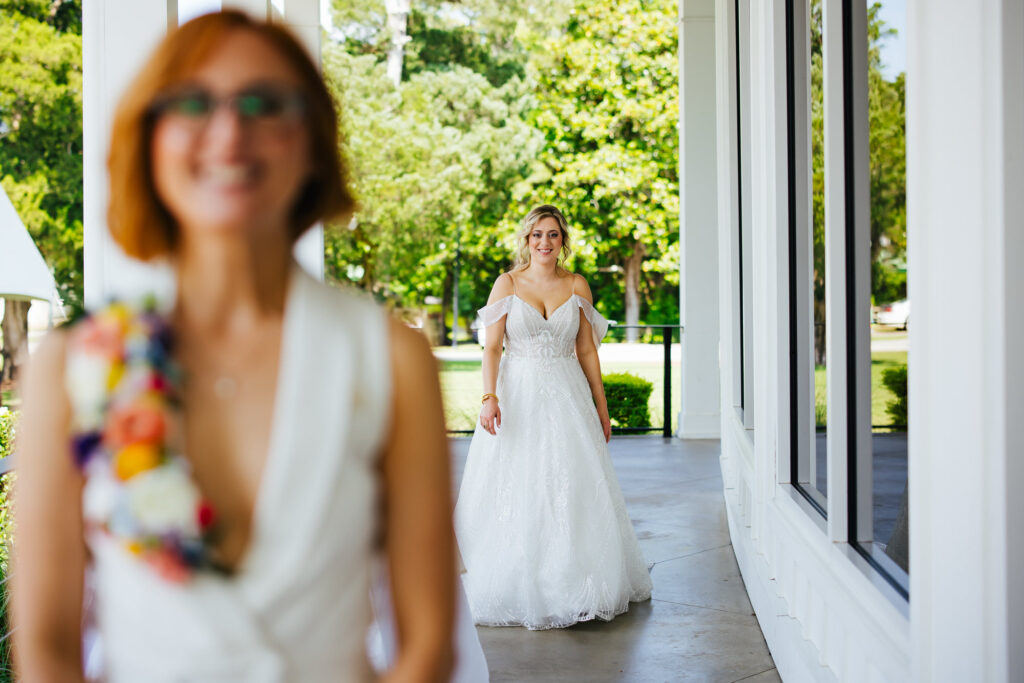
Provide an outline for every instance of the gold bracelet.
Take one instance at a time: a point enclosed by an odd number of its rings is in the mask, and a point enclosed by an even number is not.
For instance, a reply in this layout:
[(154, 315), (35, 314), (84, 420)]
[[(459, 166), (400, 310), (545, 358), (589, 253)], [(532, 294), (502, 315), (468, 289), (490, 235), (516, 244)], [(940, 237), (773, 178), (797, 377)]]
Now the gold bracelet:
[(488, 398), (494, 398), (496, 402), (500, 402), (498, 398), (495, 394), (491, 393), (484, 393), (482, 399), (482, 404), (485, 403)]

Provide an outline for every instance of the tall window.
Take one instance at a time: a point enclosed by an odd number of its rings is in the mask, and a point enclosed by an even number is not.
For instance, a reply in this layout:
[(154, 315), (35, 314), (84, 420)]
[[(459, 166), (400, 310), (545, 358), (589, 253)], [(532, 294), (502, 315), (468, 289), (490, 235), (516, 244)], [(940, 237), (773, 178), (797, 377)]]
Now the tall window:
[(905, 3), (888, 0), (874, 3), (867, 11), (868, 99), (870, 190), (870, 232), (871, 292), (870, 403), (872, 488), (870, 497), (857, 496), (856, 505), (870, 506), (871, 534), (856, 533), (860, 546), (905, 593), (909, 568), (907, 447), (908, 439), (907, 390), (910, 307), (907, 292), (905, 165), (905, 113), (904, 104), (906, 51), (903, 31), (905, 24)]
[(834, 542), (849, 542), (902, 596), (907, 597), (907, 433), (906, 392), (909, 304), (907, 299), (904, 124), (904, 63), (902, 2), (876, 2), (869, 8), (855, 0), (787, 0), (787, 42), (789, 157), (791, 482), (828, 520), (828, 533)]

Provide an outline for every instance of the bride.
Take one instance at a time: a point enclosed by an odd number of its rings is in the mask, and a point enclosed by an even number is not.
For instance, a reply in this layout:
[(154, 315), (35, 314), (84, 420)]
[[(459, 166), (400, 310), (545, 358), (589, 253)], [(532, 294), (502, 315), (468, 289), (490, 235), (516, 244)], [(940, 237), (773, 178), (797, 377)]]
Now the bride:
[(487, 333), (483, 362), (484, 392), (479, 422), (473, 437), (455, 513), (456, 534), (465, 565), (464, 585), (476, 624), (492, 626), (522, 625), (530, 629), (558, 628), (597, 618), (607, 620), (626, 611), (630, 602), (648, 600), (652, 583), (626, 511), (607, 448), (611, 429), (596, 347), (609, 325), (592, 306), (592, 295), (584, 278), (562, 269), (559, 257), (569, 255), (567, 220), (556, 207), (545, 204), (530, 211), (517, 238), (519, 249), (513, 269), (497, 278), (486, 307), (479, 312)]

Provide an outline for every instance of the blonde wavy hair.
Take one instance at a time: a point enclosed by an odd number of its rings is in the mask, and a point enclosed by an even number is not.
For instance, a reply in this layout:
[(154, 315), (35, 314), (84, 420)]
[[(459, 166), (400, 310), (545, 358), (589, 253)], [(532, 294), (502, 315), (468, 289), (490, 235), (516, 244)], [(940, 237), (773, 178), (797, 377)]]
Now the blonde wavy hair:
[(532, 209), (523, 220), (520, 229), (516, 235), (516, 242), (517, 248), (513, 265), (512, 271), (523, 270), (529, 266), (531, 259), (529, 245), (529, 237), (539, 221), (548, 217), (553, 218), (558, 222), (562, 237), (561, 255), (559, 265), (563, 264), (571, 254), (570, 239), (567, 220), (559, 209), (552, 205), (541, 205)]

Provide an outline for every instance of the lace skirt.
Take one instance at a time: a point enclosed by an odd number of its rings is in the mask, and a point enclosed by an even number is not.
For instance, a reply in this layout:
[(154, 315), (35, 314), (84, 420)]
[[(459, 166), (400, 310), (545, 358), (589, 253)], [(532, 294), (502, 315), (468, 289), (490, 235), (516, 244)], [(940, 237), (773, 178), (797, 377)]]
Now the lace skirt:
[(501, 401), (502, 425), (494, 437), (478, 425), (472, 441), (455, 512), (456, 533), (467, 571), (462, 579), (476, 624), (495, 626), (521, 625), (531, 629), (563, 627), (595, 618), (609, 620), (628, 609), (629, 602), (649, 599), (651, 591), (650, 573), (641, 554), (613, 468), (589, 387), (576, 357), (533, 359), (507, 357), (502, 360), (497, 389)]

